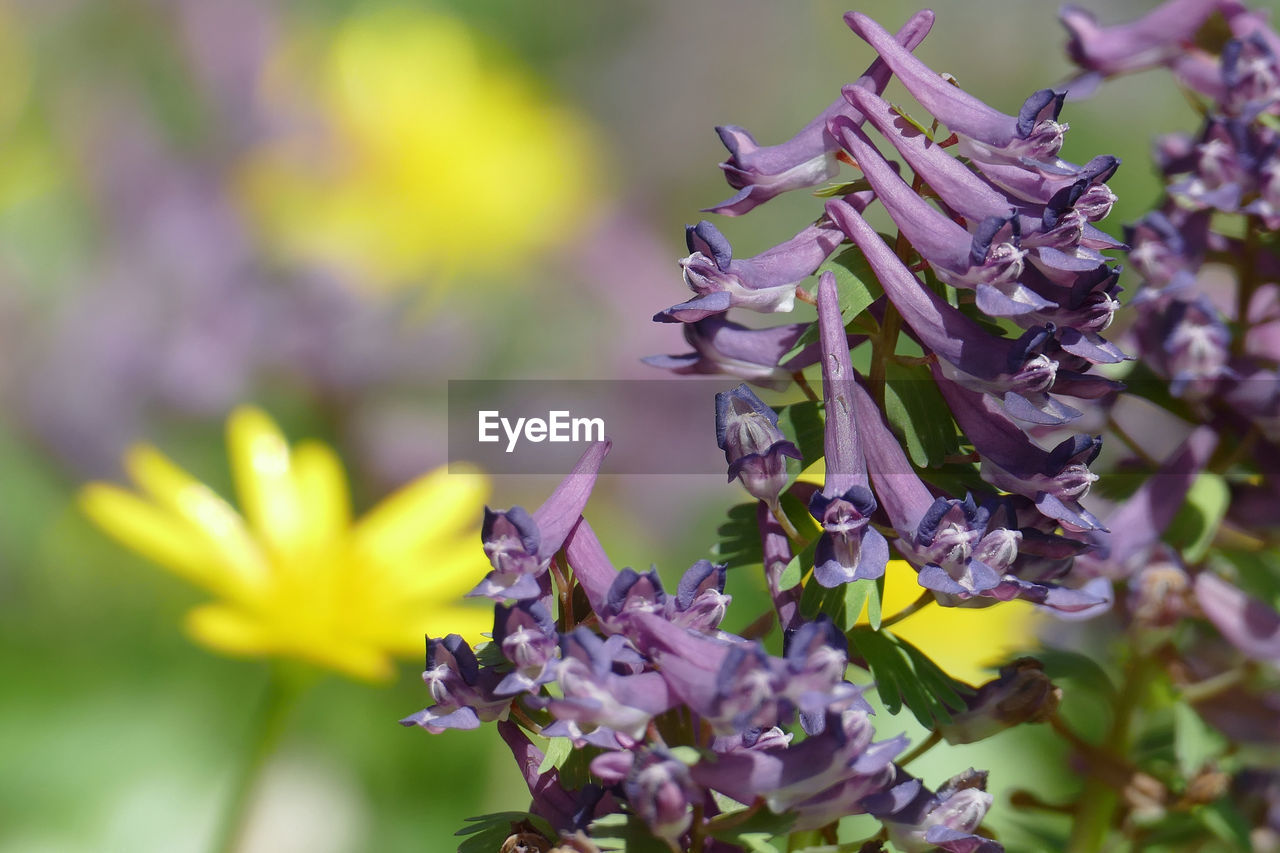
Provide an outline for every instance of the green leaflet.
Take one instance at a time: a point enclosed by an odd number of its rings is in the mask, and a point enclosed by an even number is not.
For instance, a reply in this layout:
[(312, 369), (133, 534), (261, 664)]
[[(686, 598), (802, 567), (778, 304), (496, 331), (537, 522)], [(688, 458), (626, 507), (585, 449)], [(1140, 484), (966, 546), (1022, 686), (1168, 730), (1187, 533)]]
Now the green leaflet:
[(789, 833), (795, 821), (795, 816), (789, 814), (777, 815), (766, 809), (762, 808), (753, 812), (746, 810), (720, 815), (708, 823), (707, 835), (756, 853), (778, 853), (785, 849), (785, 840), (781, 841), (783, 848), (770, 842), (774, 836), (784, 836)]
[(1218, 527), (1230, 502), (1230, 488), (1221, 476), (1208, 472), (1202, 472), (1190, 488), (1185, 501), (1169, 527), (1169, 538), (1172, 544), (1181, 551), (1184, 559), (1189, 563), (1197, 563), (1204, 557), (1217, 532)]
[(753, 502), (736, 505), (728, 510), (728, 520), (717, 528), (717, 540), (711, 550), (713, 562), (726, 564), (728, 568), (762, 564), (763, 558), (762, 546), (756, 518), (757, 502)]
[(938, 391), (929, 369), (923, 365), (904, 365), (890, 358), (886, 363), (885, 413), (895, 433), (902, 438), (909, 456), (916, 467), (940, 467), (948, 455), (960, 452), (957, 432), (949, 409)]
[[(827, 262), (820, 271), (830, 270), (835, 276), (842, 319), (846, 326), (865, 311), (883, 292), (875, 275), (871, 270), (860, 250), (851, 246)], [(806, 346), (818, 340), (818, 327), (815, 321), (797, 340), (795, 345), (782, 361), (792, 357)]]
[(970, 692), (968, 687), (950, 677), (919, 649), (886, 630), (856, 629), (849, 635), (859, 653), (867, 662), (876, 683), (881, 700), (890, 714), (896, 714), (905, 706), (923, 726), (931, 729), (952, 719), (952, 713), (966, 707), (960, 692)]
[(1184, 777), (1190, 778), (1200, 771), (1208, 762), (1224, 753), (1227, 747), (1226, 739), (1216, 730), (1208, 726), (1191, 706), (1179, 703), (1173, 706), (1174, 722), (1174, 749), (1180, 771)]
[(458, 853), (490, 853), (499, 849), (508, 836), (511, 835), (513, 825), (527, 821), (547, 838), (555, 838), (556, 834), (552, 828), (543, 818), (523, 812), (501, 812), (466, 818), (467, 825), (457, 831), (454, 835), (464, 837), (457, 849)]
[(795, 444), (803, 456), (803, 462), (797, 464), (797, 473), (824, 456), (823, 433), (825, 420), (822, 411), (821, 404), (815, 401), (806, 401), (781, 407), (777, 410), (779, 420), (778, 425), (783, 434)]

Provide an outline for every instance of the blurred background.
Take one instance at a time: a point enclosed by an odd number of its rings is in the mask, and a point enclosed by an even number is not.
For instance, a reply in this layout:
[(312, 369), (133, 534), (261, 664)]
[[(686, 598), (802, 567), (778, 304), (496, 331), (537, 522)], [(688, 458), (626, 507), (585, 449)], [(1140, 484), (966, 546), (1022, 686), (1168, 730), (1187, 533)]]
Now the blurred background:
[[(652, 379), (640, 356), (686, 350), (677, 328), (650, 323), (652, 312), (685, 299), (678, 268), (684, 224), (732, 193), (721, 177), (715, 124), (743, 124), (764, 144), (786, 140), (868, 65), (870, 51), (841, 25), (842, 3), (741, 0), (358, 2), (354, 0), (3, 0), (0, 5), (0, 671), (0, 851), (206, 851), (267, 673), (267, 663), (213, 655), (182, 635), (183, 613), (209, 598), (100, 534), (79, 512), (74, 495), (87, 480), (122, 480), (121, 456), (133, 442), (148, 441), (224, 495), (231, 495), (222, 425), (235, 404), (256, 402), (294, 438), (321, 438), (340, 452), (359, 512), (445, 460), (446, 381), (465, 378)], [(488, 731), (430, 737), (395, 721), (429, 703), (412, 658), (389, 687), (327, 676), (304, 697), (256, 795), (246, 850), (409, 851), (453, 849), (450, 836), (468, 814), (526, 807), (527, 793)], [(1067, 78), (1055, 2), (946, 0), (919, 55), (995, 106), (1013, 112), (1029, 92)], [(745, 497), (718, 477), (603, 477), (589, 511), (616, 565), (658, 566), (669, 579), (706, 554), (726, 509)], [(1195, 124), (1174, 90), (1136, 75), (1066, 109), (1068, 160), (1114, 152), (1127, 162), (1111, 185), (1120, 198), (1108, 230), (1139, 217), (1158, 193), (1146, 159), (1151, 134)], [(811, 197), (781, 198), (744, 219), (718, 222), (744, 258), (792, 234), (817, 211)], [(537, 506), (555, 480), (495, 476), (491, 503)], [(890, 1), (860, 7), (894, 30), (912, 9)], [(1129, 20), (1155, 3), (1094, 3), (1105, 21)], [(973, 637), (993, 655), (1026, 638)], [(750, 600), (756, 581), (731, 577), (729, 592)], [(711, 400), (694, 419), (714, 443)]]

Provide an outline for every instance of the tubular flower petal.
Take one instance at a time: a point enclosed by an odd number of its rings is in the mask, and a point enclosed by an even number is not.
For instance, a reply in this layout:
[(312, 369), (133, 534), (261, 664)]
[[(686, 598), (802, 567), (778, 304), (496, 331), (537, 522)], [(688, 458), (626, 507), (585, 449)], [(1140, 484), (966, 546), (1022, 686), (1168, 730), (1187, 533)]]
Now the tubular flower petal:
[[(730, 185), (740, 191), (732, 197), (707, 211), (732, 216), (745, 214), (755, 207), (784, 192), (816, 185), (835, 176), (839, 170), (835, 157), (838, 147), (826, 130), (829, 120), (840, 114), (860, 123), (862, 117), (840, 97), (808, 124), (791, 141), (775, 146), (761, 147), (745, 129), (733, 126), (717, 127), (717, 133), (731, 156), (721, 166)], [(914, 14), (894, 37), (908, 52), (921, 43), (933, 24), (934, 14), (924, 9)], [(879, 92), (883, 90), (890, 76), (890, 70), (882, 60), (876, 59), (855, 85)]]

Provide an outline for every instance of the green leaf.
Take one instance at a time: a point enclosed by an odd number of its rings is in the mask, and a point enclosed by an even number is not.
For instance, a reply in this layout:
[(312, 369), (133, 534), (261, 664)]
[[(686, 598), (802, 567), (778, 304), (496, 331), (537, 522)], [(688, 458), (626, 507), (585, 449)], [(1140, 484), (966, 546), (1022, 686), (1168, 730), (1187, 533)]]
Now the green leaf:
[(942, 465), (946, 457), (959, 451), (957, 432), (949, 409), (940, 394), (928, 368), (923, 365), (904, 365), (891, 358), (886, 362), (885, 413), (895, 433), (903, 439), (910, 458), (917, 467), (937, 467)]
[(1074, 651), (1053, 647), (1042, 647), (1032, 655), (1042, 663), (1046, 675), (1056, 683), (1060, 681), (1072, 681), (1074, 685), (1096, 695), (1093, 701), (1110, 706), (1118, 693), (1109, 675), (1092, 657)]
[(1169, 527), (1169, 542), (1181, 551), (1184, 559), (1189, 563), (1197, 563), (1203, 558), (1213, 540), (1222, 519), (1230, 502), (1230, 490), (1225, 480), (1219, 475), (1203, 471), (1190, 488), (1184, 503)]
[(869, 181), (865, 178), (860, 178), (853, 181), (833, 184), (814, 190), (813, 195), (819, 198), (829, 198), (870, 190), (871, 186)]
[(757, 521), (757, 502), (736, 505), (728, 510), (728, 520), (717, 529), (717, 541), (710, 551), (715, 562), (724, 563), (730, 568), (747, 565), (761, 565), (763, 561), (762, 546)]
[(867, 605), (868, 621), (872, 630), (878, 631), (881, 627), (882, 615), (882, 605), (885, 587), (885, 579), (883, 575), (875, 580), (874, 593), (868, 595)]
[(804, 574), (813, 567), (814, 559), (818, 539), (816, 536), (805, 548), (801, 553), (794, 556), (785, 569), (780, 579), (780, 589), (790, 589), (799, 584)]
[(550, 738), (547, 748), (544, 753), (544, 758), (538, 769), (539, 776), (553, 768), (559, 768), (573, 751), (572, 741), (567, 738)]
[(891, 109), (900, 117), (914, 128), (924, 135), (930, 142), (934, 142), (931, 132), (926, 127), (913, 117), (901, 107), (895, 104), (890, 104)]
[(664, 842), (654, 837), (640, 819), (622, 814), (610, 814), (594, 820), (588, 828), (588, 834), (597, 845), (603, 849), (625, 850), (629, 853), (671, 853), (671, 848)]
[(771, 842), (772, 837), (787, 835), (795, 823), (796, 817), (790, 814), (777, 815), (767, 809), (762, 808), (753, 812), (746, 810), (717, 816), (707, 824), (707, 834), (727, 843), (760, 853), (781, 853), (781, 849)]
[(1232, 845), (1231, 849), (1240, 850), (1252, 849), (1251, 825), (1228, 799), (1224, 798), (1213, 803), (1194, 810), (1193, 814), (1207, 830), (1220, 839)]
[(931, 728), (951, 720), (952, 712), (964, 708), (961, 693), (972, 692), (968, 686), (954, 680), (944, 672), (926, 655), (911, 644), (886, 630), (857, 629), (849, 634), (858, 651), (867, 662), (876, 683), (881, 700), (890, 714), (896, 714), (905, 706), (924, 727)]
[(1208, 763), (1225, 752), (1228, 744), (1222, 735), (1207, 725), (1196, 711), (1188, 705), (1180, 703), (1174, 706), (1174, 748), (1180, 771), (1186, 779), (1194, 776)]
[(824, 455), (824, 419), (820, 404), (815, 401), (806, 401), (784, 406), (777, 409), (779, 421), (778, 425), (783, 434), (796, 444), (803, 457), (802, 466), (807, 467)]
[[(830, 270), (835, 275), (842, 320), (846, 326), (865, 311), (883, 292), (878, 280), (861, 251), (855, 247), (850, 247), (828, 261), (818, 272)], [(781, 361), (790, 358), (810, 344), (818, 340), (818, 326), (815, 321), (797, 340), (792, 349)]]
[(454, 834), (463, 838), (457, 849), (458, 853), (492, 853), (500, 848), (504, 841), (511, 835), (514, 826), (523, 822), (527, 822), (548, 839), (556, 838), (556, 834), (550, 825), (543, 818), (523, 812), (502, 812), (467, 818), (468, 824)]

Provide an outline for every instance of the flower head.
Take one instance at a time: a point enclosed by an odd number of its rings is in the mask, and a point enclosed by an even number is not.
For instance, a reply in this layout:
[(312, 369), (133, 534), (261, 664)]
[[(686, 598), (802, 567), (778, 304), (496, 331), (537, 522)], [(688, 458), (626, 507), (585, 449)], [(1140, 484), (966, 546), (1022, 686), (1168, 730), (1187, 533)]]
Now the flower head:
[(380, 680), (393, 676), (392, 656), (419, 654), (424, 633), (441, 636), (454, 631), (475, 639), (492, 625), (489, 612), (464, 605), (461, 597), (485, 569), (484, 552), (474, 544), (474, 525), (488, 488), (486, 479), (475, 473), (452, 474), (441, 468), (415, 481), (357, 521), (351, 521), (346, 482), (339, 460), (328, 446), (310, 441), (291, 448), (275, 423), (261, 410), (244, 406), (227, 420), (228, 446), (240, 511), (150, 446), (135, 447), (124, 464), (141, 494), (105, 483), (90, 483), (80, 494), (81, 508), (107, 533), (149, 559), (218, 596), (219, 601), (197, 607), (187, 617), (187, 630), (198, 642), (216, 651), (243, 656), (276, 656), (300, 659), (361, 679)]

